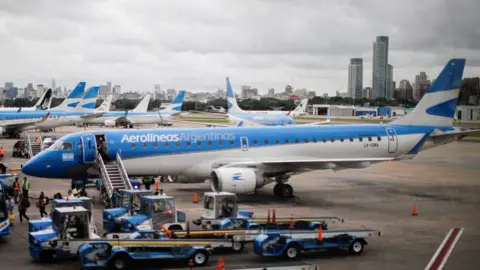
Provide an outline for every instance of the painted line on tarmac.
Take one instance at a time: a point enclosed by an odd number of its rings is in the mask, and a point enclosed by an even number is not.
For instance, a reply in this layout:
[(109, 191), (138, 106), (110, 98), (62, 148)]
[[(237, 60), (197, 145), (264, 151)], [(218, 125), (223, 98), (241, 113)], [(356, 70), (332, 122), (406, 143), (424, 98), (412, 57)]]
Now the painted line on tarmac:
[(425, 270), (439, 270), (443, 268), (460, 237), (463, 232), (464, 228), (451, 228), (445, 238), (435, 253), (426, 267)]

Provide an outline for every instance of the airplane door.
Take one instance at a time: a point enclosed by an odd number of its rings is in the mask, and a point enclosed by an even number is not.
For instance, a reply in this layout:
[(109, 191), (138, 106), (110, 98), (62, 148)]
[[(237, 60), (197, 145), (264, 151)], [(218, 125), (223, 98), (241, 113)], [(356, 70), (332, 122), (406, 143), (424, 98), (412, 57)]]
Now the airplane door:
[(96, 141), (94, 135), (85, 135), (81, 137), (82, 141), (83, 151), (83, 159), (84, 163), (94, 163), (96, 159), (97, 150), (96, 149)]
[(241, 144), (241, 150), (243, 151), (247, 151), (248, 149), (248, 138), (246, 137), (242, 137), (240, 138)]
[(388, 128), (386, 129), (388, 140), (388, 152), (390, 153), (394, 153), (397, 151), (398, 145), (398, 138), (394, 129), (392, 128)]

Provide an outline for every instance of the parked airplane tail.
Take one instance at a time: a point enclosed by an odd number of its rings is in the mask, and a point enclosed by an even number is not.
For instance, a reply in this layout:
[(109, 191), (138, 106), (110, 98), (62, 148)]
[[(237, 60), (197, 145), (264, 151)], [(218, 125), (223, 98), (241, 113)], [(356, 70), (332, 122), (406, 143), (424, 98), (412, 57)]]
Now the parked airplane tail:
[(148, 106), (151, 98), (151, 94), (147, 93), (139, 103), (131, 112), (147, 112), (148, 110)]
[(81, 101), (85, 91), (85, 87), (86, 83), (81, 81), (61, 104), (54, 108), (56, 110), (60, 110), (64, 111), (71, 110), (74, 108), (76, 108), (80, 101)]
[(241, 112), (243, 111), (238, 105), (234, 91), (232, 89), (230, 82), (229, 77), (226, 77), (227, 93), (227, 107), (228, 113)]
[(52, 95), (52, 89), (49, 88), (48, 90), (44, 92), (44, 93), (34, 106), (33, 105), (32, 109), (40, 110), (44, 110), (49, 109), (50, 103), (51, 105)]
[(176, 115), (182, 112), (182, 106), (186, 90), (181, 90), (169, 105), (168, 105), (163, 109), (159, 111), (164, 112), (172, 115)]
[(303, 99), (299, 105), (292, 111), (290, 111), (287, 115), (294, 117), (294, 116), (299, 115), (305, 113), (306, 113), (308, 103), (308, 99)]
[(103, 112), (108, 112), (110, 109), (113, 98), (113, 95), (109, 93), (100, 106), (96, 109), (96, 111)]
[(87, 112), (92, 112), (95, 110), (97, 99), (99, 92), (99, 86), (92, 86), (85, 94), (85, 95), (80, 101), (76, 107), (76, 108), (70, 110), (68, 111)]
[(391, 124), (396, 125), (430, 126), (441, 127), (451, 127), (453, 124), (453, 119), (456, 111), (456, 107), (464, 69), (466, 60), (464, 59), (451, 59), (446, 65), (431, 87), (427, 91), (423, 97), (412, 112), (402, 117), (391, 122)]

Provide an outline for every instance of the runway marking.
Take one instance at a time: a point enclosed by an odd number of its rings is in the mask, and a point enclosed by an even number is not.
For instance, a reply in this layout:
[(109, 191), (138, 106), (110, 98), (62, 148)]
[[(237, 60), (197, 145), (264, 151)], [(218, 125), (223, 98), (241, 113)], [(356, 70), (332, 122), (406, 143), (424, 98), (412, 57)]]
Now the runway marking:
[(460, 237), (463, 232), (463, 228), (452, 228), (447, 234), (445, 238), (431, 259), (429, 263), (424, 270), (438, 270), (443, 269), (444, 266), (453, 249)]

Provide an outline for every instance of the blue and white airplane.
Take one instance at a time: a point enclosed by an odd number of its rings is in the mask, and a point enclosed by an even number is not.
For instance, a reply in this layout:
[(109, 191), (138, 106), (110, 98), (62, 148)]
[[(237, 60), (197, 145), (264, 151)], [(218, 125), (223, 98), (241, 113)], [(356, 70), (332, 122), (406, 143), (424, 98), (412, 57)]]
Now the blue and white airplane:
[(108, 144), (108, 152), (111, 157), (120, 154), (127, 173), (131, 176), (156, 175), (177, 175), (189, 182), (202, 182), (209, 178), (212, 190), (217, 192), (224, 191), (240, 194), (249, 194), (269, 183), (276, 182), (273, 193), (277, 196), (293, 196), (293, 187), (286, 183), (290, 176), (314, 170), (331, 169), (336, 170), (365, 168), (375, 163), (415, 158), (430, 136), (456, 136), (445, 131), (452, 131), (453, 119), (466, 59), (451, 59), (413, 111), (404, 117), (387, 124), (318, 125), (314, 126), (297, 125), (265, 127), (249, 127), (241, 128), (233, 127), (217, 129), (205, 128), (184, 128), (129, 130), (99, 130), (70, 134), (61, 138), (47, 150), (30, 159), (21, 169), (24, 174), (38, 177), (71, 179), (98, 173), (95, 167), (96, 157), (96, 142), (99, 137), (104, 137)]
[[(50, 110), (43, 111), (21, 112), (0, 112), (0, 134), (7, 134), (11, 137), (19, 137), (21, 132), (34, 129), (45, 129), (71, 125), (93, 118), (102, 116), (104, 113), (86, 113), (83, 111), (89, 109), (91, 110), (95, 108), (99, 89), (99, 86), (94, 86), (88, 91), (83, 98), (78, 101), (75, 97), (73, 103), (70, 96), (76, 96), (76, 93), (71, 94), (68, 98), (63, 101), (61, 105)], [(56, 110), (58, 107), (63, 108), (67, 107), (67, 111)], [(74, 109), (69, 105), (75, 104)]]
[(105, 112), (103, 116), (98, 118), (92, 119), (87, 122), (88, 124), (92, 124), (110, 126), (115, 126), (117, 122), (122, 124), (127, 123), (131, 129), (134, 125), (149, 124), (160, 124), (164, 121), (172, 120), (172, 117), (181, 113), (183, 100), (186, 92), (182, 89), (178, 94), (171, 103), (171, 104), (161, 111), (147, 112), (147, 110), (151, 95), (147, 94), (137, 106), (136, 108), (130, 111), (115, 111)]
[(37, 102), (33, 107), (23, 108), (25, 107), (4, 107), (0, 108), (0, 113), (3, 112), (15, 112), (28, 111), (47, 110), (51, 107), (50, 106), (52, 99), (52, 89), (47, 89), (43, 94)]

